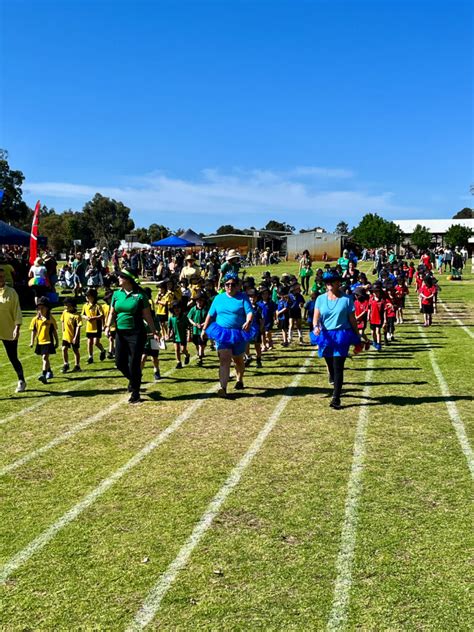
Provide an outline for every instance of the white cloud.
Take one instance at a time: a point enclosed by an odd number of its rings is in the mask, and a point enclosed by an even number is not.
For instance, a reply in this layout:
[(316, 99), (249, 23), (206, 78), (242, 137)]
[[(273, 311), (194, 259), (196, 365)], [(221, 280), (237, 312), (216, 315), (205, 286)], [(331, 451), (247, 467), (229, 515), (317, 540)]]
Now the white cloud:
[(319, 224), (326, 225), (330, 228), (341, 219), (349, 222), (358, 221), (363, 212), (374, 211), (383, 213), (389, 217), (410, 215), (421, 210), (397, 205), (394, 194), (386, 191), (371, 191), (351, 181), (351, 187), (334, 186), (334, 179), (353, 179), (353, 172), (343, 169), (328, 169), (321, 167), (298, 167), (284, 172), (265, 170), (233, 170), (229, 173), (223, 173), (217, 169), (204, 169), (196, 180), (171, 177), (162, 172), (155, 172), (127, 180), (126, 184), (111, 186), (54, 182), (36, 182), (26, 183), (24, 191), (42, 199), (48, 198), (70, 200), (77, 208), (97, 192), (122, 201), (133, 209), (132, 215), (142, 223), (155, 221), (157, 213), (170, 224), (181, 224), (182, 215), (200, 215), (204, 225), (206, 216), (218, 217), (237, 225), (258, 224), (260, 219), (272, 217), (300, 226)]

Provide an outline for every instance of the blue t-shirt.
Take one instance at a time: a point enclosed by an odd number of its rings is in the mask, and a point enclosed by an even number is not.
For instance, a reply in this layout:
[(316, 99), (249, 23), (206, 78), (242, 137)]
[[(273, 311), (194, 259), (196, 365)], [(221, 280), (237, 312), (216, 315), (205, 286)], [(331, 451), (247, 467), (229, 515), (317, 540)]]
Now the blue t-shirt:
[(317, 297), (315, 307), (320, 311), (320, 322), (323, 327), (328, 330), (343, 329), (351, 329), (351, 325), (349, 319), (350, 314), (354, 311), (354, 302), (352, 296), (343, 295), (335, 300), (329, 300), (327, 293)]
[(316, 301), (318, 299), (311, 299), (306, 302), (305, 307), (305, 308), (307, 312), (307, 322), (311, 324), (312, 324), (313, 320), (314, 312)]
[(301, 318), (301, 307), (304, 303), (304, 298), (301, 294), (295, 293), (297, 294), (289, 293), (290, 309), (290, 316), (292, 317)]
[(278, 319), (279, 321), (283, 321), (289, 318), (289, 310), (290, 304), (289, 300), (285, 300), (281, 299), (278, 302), (278, 311), (282, 310), (286, 308), (288, 310), (279, 314), (278, 315)]
[(272, 324), (274, 320), (274, 315), (278, 306), (271, 300), (264, 302), (263, 300), (258, 302), (258, 306), (260, 307), (262, 314), (265, 326)]
[(214, 299), (208, 313), (211, 317), (215, 317), (216, 323), (220, 326), (226, 328), (240, 329), (246, 321), (246, 315), (253, 312), (249, 299), (245, 293), (239, 292), (233, 297), (229, 296), (225, 293), (217, 295)]

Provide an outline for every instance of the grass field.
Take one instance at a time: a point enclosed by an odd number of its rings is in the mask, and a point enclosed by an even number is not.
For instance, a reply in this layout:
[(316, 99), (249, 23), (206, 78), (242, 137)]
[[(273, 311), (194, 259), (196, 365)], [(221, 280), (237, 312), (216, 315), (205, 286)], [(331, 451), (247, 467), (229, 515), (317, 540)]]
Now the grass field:
[[(54, 359), (55, 378), (46, 387), (36, 380), (40, 364), (29, 348), (26, 325), (19, 344), (29, 387), (25, 394), (12, 395), (17, 380), (2, 351), (0, 398), (1, 595), (0, 624), (2, 630), (128, 630), (144, 628), (170, 630), (473, 630), (474, 538), (472, 506), (474, 410), (472, 404), (474, 297), (473, 275), (467, 274), (462, 282), (442, 282), (442, 301), (432, 329), (421, 330), (413, 295), (396, 343), (378, 353), (371, 351), (348, 360), (342, 411), (330, 410), (326, 370), (309, 346), (285, 348), (264, 355), (263, 369), (248, 368), (245, 389), (234, 402), (216, 398), (217, 361), (211, 351), (202, 369), (193, 364), (175, 372), (171, 348), (161, 355), (162, 382), (153, 385), (151, 365), (146, 368), (144, 402), (134, 407), (126, 406), (125, 384), (110, 360), (95, 364), (80, 374), (60, 375), (60, 353)], [(292, 262), (275, 267), (276, 274), (296, 269)], [(260, 275), (264, 267), (247, 271)]]

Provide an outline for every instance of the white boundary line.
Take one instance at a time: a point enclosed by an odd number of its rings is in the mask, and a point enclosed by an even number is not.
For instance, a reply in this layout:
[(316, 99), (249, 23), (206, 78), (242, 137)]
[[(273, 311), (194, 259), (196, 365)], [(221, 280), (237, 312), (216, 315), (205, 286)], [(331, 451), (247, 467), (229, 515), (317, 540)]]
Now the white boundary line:
[[(82, 512), (88, 508), (126, 474), (135, 467), (147, 456), (163, 443), (176, 431), (203, 405), (207, 398), (203, 398), (195, 401), (167, 427), (115, 472), (105, 479), (94, 489), (25, 547), (6, 562), (0, 569), (0, 584), (4, 584), (13, 572), (25, 563), (38, 551), (48, 544), (56, 535), (62, 529), (78, 517)], [(207, 392), (207, 396), (219, 389), (219, 384), (215, 384)], [(118, 402), (115, 407), (119, 406)]]
[[(445, 404), (459, 443), (462, 450), (466, 458), (468, 467), (474, 480), (474, 453), (469, 441), (464, 424), (460, 416), (459, 412), (450, 392), (448, 385), (440, 368), (436, 360), (434, 350), (429, 348), (428, 353), (433, 371), (438, 381), (441, 392), (445, 399)], [(416, 324), (421, 337), (429, 344), (429, 339), (422, 327), (419, 323), (419, 319), (415, 316), (414, 320)]]
[(369, 412), (366, 405), (370, 390), (374, 363), (373, 359), (369, 359), (365, 376), (365, 386), (362, 393), (362, 402), (357, 424), (354, 442), (352, 463), (345, 505), (345, 512), (341, 538), (341, 543), (336, 565), (337, 572), (332, 607), (326, 630), (335, 631), (345, 627), (352, 583), (352, 569), (354, 558), (358, 518), (358, 504), (362, 489), (362, 477), (366, 448), (366, 440)]
[[(81, 421), (68, 430), (54, 438), (49, 442), (7, 465), (0, 468), (0, 477), (5, 475), (22, 466), (35, 458), (40, 456), (58, 445), (62, 444), (71, 437), (99, 421), (127, 402), (129, 395), (127, 395), (116, 402)], [(162, 377), (168, 377), (177, 370), (173, 368), (164, 373)]]
[[(17, 380), (8, 384), (0, 386), (0, 391), (6, 390), (9, 389), (14, 389), (18, 383), (18, 377)], [(29, 381), (34, 379), (38, 375), (38, 371), (36, 373), (29, 376), (25, 377), (25, 382), (28, 384)], [(7, 361), (8, 363), (8, 358)], [(13, 372), (13, 367), (12, 370)]]
[(263, 445), (267, 437), (273, 429), (291, 398), (291, 393), (300, 381), (303, 374), (307, 369), (317, 351), (312, 351), (310, 355), (299, 369), (289, 386), (285, 388), (286, 393), (280, 399), (268, 420), (245, 454), (231, 472), (224, 484), (211, 501), (206, 510), (194, 528), (191, 534), (174, 559), (148, 594), (143, 604), (135, 616), (134, 620), (128, 628), (127, 632), (141, 630), (151, 622), (159, 608), (164, 597), (179, 573), (188, 562), (194, 550), (208, 530), (228, 496), (239, 483), (243, 474)]
[(474, 333), (458, 318), (456, 316), (446, 305), (445, 302), (440, 299), (437, 301), (441, 304), (444, 309), (458, 324), (471, 338), (474, 338)]

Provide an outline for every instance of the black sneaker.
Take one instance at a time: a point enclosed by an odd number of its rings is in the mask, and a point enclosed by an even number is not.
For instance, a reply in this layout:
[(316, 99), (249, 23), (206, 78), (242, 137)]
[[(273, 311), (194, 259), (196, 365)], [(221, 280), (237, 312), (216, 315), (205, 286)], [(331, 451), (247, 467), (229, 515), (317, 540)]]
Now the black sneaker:
[(332, 399), (330, 403), (330, 407), (334, 409), (339, 410), (342, 408), (340, 401), (341, 400), (333, 399)]
[(183, 367), (182, 368), (182, 364), (183, 363), (179, 362), (177, 363), (175, 368), (178, 369), (182, 369)]
[(252, 356), (247, 356), (245, 359), (245, 367), (248, 367), (251, 363), (253, 359)]
[(67, 363), (65, 363), (62, 368), (61, 371), (61, 373), (65, 373), (69, 371), (69, 364)]
[(94, 361), (92, 356), (89, 356), (87, 360), (87, 364), (92, 364)]
[(42, 375), (38, 376), (38, 380), (44, 384), (46, 384), (48, 383), (47, 379), (45, 375), (41, 374)]
[(234, 386), (235, 390), (242, 390), (244, 389), (244, 385), (243, 381), (237, 381)]
[(72, 372), (81, 372), (81, 367), (79, 365), (75, 365), (72, 370)]
[(159, 371), (155, 371), (154, 374), (154, 379), (155, 381), (159, 381), (161, 379), (161, 375)]
[(262, 362), (260, 358), (257, 358), (256, 363), (256, 367), (258, 368), (262, 368)]
[(185, 357), (184, 364), (187, 365), (189, 364), (190, 360), (190, 356), (188, 353)]
[(115, 357), (114, 353), (113, 353), (109, 351), (108, 353), (107, 351), (107, 359), (115, 359)]
[(106, 352), (107, 351), (103, 350), (100, 352), (99, 359), (101, 362), (105, 360), (106, 358)]
[(141, 401), (139, 393), (133, 392), (132, 392), (128, 400), (128, 403), (131, 404), (135, 404), (141, 402)]
[(201, 366), (199, 367), (203, 366), (203, 359), (201, 358), (199, 358), (197, 362), (197, 366)]

